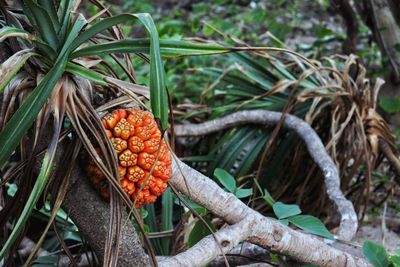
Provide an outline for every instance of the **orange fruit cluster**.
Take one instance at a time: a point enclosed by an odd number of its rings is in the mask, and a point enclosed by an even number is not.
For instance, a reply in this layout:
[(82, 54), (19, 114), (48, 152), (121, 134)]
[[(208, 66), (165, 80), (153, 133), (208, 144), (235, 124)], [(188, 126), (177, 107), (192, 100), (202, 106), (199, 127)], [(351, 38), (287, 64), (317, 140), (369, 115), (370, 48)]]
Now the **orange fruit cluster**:
[[(128, 196), (130, 196), (135, 203), (136, 208), (155, 202), (157, 197), (161, 195), (166, 189), (168, 180), (171, 172), (171, 156), (164, 139), (161, 142), (161, 135), (153, 116), (150, 112), (144, 111), (137, 107), (128, 109), (118, 109), (107, 114), (102, 118), (102, 122), (108, 136), (118, 156), (120, 179), (121, 186)], [(96, 165), (92, 159), (87, 168), (87, 172), (90, 179), (94, 185), (105, 198), (109, 199), (108, 183), (106, 177)]]

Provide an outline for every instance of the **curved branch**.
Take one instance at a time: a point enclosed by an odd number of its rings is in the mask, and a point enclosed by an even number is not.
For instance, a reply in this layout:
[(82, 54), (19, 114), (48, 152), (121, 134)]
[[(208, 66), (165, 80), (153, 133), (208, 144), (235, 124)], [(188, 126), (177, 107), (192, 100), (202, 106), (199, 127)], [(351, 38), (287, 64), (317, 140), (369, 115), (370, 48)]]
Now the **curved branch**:
[[(218, 256), (221, 255), (221, 248), (226, 255), (233, 247), (247, 239), (251, 232), (253, 222), (249, 220), (243, 220), (238, 223), (227, 227), (215, 233), (215, 237), (210, 235), (204, 238), (191, 248), (173, 257), (167, 257), (159, 263), (159, 267), (182, 266), (203, 266), (210, 262)], [(218, 240), (218, 243), (215, 241)]]
[[(340, 178), (336, 166), (326, 151), (324, 146), (316, 132), (304, 121), (292, 115), (286, 115), (284, 120), (283, 127), (291, 130), (295, 132), (301, 137), (305, 144), (309, 153), (315, 162), (321, 169), (325, 178), (325, 184), (327, 189), (327, 193), (332, 202), (336, 205), (341, 216), (341, 220), (338, 235), (339, 239), (346, 240), (350, 240), (355, 236), (358, 226), (357, 216), (351, 202), (347, 200), (340, 189)], [(245, 124), (253, 123), (267, 125), (274, 125), (278, 123), (283, 113), (263, 110), (249, 110), (236, 112), (221, 118), (198, 124), (175, 125), (175, 132), (176, 136), (196, 136), (203, 135), (229, 128)]]
[[(322, 266), (336, 266), (340, 267), (369, 266), (365, 260), (335, 249), (329, 246), (315, 237), (294, 230), (286, 226), (275, 220), (267, 218), (247, 206), (232, 194), (226, 192), (210, 179), (185, 164), (178, 159), (174, 159), (172, 169), (172, 174), (170, 183), (186, 195), (193, 201), (203, 206), (232, 225), (215, 233), (219, 244), (211, 235), (200, 241), (197, 245), (182, 253), (160, 262), (160, 266), (203, 266), (209, 262), (211, 252), (215, 255), (220, 254), (218, 245), (224, 248), (231, 249), (241, 241), (246, 239), (250, 242), (275, 252), (289, 256), (301, 262), (305, 262)], [(234, 230), (232, 229), (238, 229), (234, 236), (230, 237), (225, 234)]]
[[(218, 245), (224, 248), (231, 249), (242, 240), (246, 239), (250, 242), (278, 253), (286, 255), (301, 262), (305, 262), (321, 266), (368, 266), (365, 260), (354, 256), (346, 252), (340, 251), (329, 246), (315, 237), (294, 230), (286, 226), (275, 220), (267, 218), (247, 206), (232, 194), (226, 192), (210, 179), (177, 159), (174, 159), (172, 166), (172, 174), (170, 183), (181, 191), (193, 201), (201, 205), (231, 224), (228, 228), (220, 230), (216, 234), (219, 245), (211, 235), (201, 241), (195, 246), (180, 254), (160, 262), (160, 266), (203, 266), (209, 262), (211, 252), (215, 255), (220, 253)], [(234, 229), (240, 229), (231, 237), (226, 235), (227, 232), (231, 233)]]

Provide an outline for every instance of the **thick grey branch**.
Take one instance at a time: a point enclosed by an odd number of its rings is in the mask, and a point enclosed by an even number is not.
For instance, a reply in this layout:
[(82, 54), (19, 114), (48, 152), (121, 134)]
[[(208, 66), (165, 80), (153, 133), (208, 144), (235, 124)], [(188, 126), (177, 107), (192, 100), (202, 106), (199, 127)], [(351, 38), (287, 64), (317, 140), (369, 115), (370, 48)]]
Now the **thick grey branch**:
[[(250, 220), (243, 220), (237, 224), (232, 225), (219, 231), (215, 234), (215, 238), (211, 235), (204, 238), (191, 248), (173, 257), (167, 257), (159, 263), (159, 267), (182, 266), (203, 266), (217, 257), (222, 254), (221, 249), (223, 250), (224, 254), (228, 253), (234, 246), (247, 239), (252, 228)], [(214, 240), (217, 239), (218, 243)]]
[[(336, 166), (326, 151), (324, 146), (316, 132), (304, 121), (292, 115), (286, 115), (283, 125), (283, 127), (291, 130), (295, 132), (302, 138), (311, 156), (315, 162), (322, 170), (325, 178), (325, 184), (327, 189), (327, 193), (329, 197), (335, 204), (341, 216), (341, 220), (338, 235), (339, 239), (346, 240), (351, 240), (356, 234), (358, 223), (357, 216), (351, 202), (347, 200), (340, 189), (340, 178)], [(215, 120), (197, 124), (175, 125), (175, 132), (176, 136), (199, 136), (222, 130), (228, 128), (251, 123), (267, 125), (274, 125), (278, 123), (283, 113), (261, 110), (252, 110), (250, 111), (240, 111)]]
[[(242, 235), (248, 235), (248, 241), (275, 252), (287, 255), (301, 262), (305, 262), (315, 264), (319, 266), (335, 266), (339, 267), (362, 266), (369, 266), (364, 260), (353, 256), (347, 253), (335, 249), (314, 237), (306, 234), (301, 233), (283, 225), (279, 222), (265, 217), (247, 206), (232, 194), (226, 192), (210, 179), (185, 164), (177, 159), (173, 160), (172, 174), (170, 183), (189, 197), (193, 201), (203, 206), (232, 225), (227, 231), (241, 225), (240, 230), (245, 233), (235, 235), (236, 241), (233, 239), (227, 239), (228, 243), (224, 243), (221, 239), (217, 238), (220, 246), (224, 247), (228, 244), (230, 249), (245, 237)], [(195, 248), (166, 260), (172, 266), (201, 266), (208, 263), (210, 259), (208, 250), (216, 250), (218, 247), (215, 240), (209, 235), (204, 242), (203, 248)], [(216, 233), (217, 237), (222, 233), (223, 235), (225, 230), (221, 230)], [(245, 221), (246, 228), (242, 227)], [(219, 249), (215, 252), (220, 253)], [(188, 265), (184, 265), (190, 262), (192, 262)]]

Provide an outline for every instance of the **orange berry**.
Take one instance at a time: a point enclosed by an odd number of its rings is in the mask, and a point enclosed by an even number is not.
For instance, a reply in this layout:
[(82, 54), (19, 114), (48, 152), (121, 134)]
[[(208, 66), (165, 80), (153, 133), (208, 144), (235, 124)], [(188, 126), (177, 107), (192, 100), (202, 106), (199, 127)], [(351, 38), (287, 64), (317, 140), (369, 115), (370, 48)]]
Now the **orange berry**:
[(135, 133), (135, 129), (134, 126), (127, 122), (126, 119), (121, 119), (115, 126), (113, 129), (113, 136), (116, 137), (121, 137), (121, 138), (126, 140), (127, 139)]
[(140, 166), (145, 170), (151, 170), (151, 169), (153, 166), (154, 165), (156, 156), (153, 154), (151, 154), (143, 152), (139, 154), (137, 162), (139, 166)]
[(162, 180), (162, 179), (151, 176), (151, 179), (149, 179), (148, 184), (148, 188), (150, 189), (151, 193), (155, 195), (155, 196), (159, 196), (166, 190), (167, 184), (167, 183)]
[(129, 149), (133, 152), (138, 153), (142, 151), (145, 147), (145, 145), (142, 140), (138, 137), (137, 136), (133, 136), (129, 138), (128, 143)]
[(159, 139), (152, 138), (144, 142), (144, 152), (149, 153), (153, 153), (158, 151), (158, 149), (160, 141)]
[(136, 165), (137, 161), (137, 154), (132, 152), (128, 149), (124, 150), (119, 156), (119, 162), (121, 166), (126, 167), (132, 166)]
[(121, 120), (122, 118), (126, 118), (127, 114), (126, 110), (122, 109), (118, 109), (111, 112), (111, 113), (117, 116), (118, 120)]
[(145, 177), (145, 173), (143, 169), (136, 165), (128, 168), (126, 178), (134, 182), (136, 182)]
[(155, 169), (154, 167), (153, 175), (167, 180), (170, 175), (170, 169), (165, 163), (161, 161), (157, 161), (156, 164)]
[(109, 113), (105, 115), (102, 120), (103, 125), (105, 128), (106, 129), (113, 129), (119, 120), (118, 116), (115, 114)]
[(111, 138), (111, 142), (114, 148), (118, 155), (120, 153), (128, 147), (128, 145), (127, 141), (120, 138)]
[(126, 174), (127, 170), (127, 168), (123, 167), (119, 165), (119, 167), (118, 165), (119, 171), (120, 179), (123, 179)]

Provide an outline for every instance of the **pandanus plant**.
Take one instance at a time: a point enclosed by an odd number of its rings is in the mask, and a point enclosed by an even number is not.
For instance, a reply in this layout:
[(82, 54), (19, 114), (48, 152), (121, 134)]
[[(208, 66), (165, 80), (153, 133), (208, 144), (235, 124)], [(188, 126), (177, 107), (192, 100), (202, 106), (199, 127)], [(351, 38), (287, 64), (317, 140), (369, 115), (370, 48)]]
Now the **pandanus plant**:
[[(121, 198), (127, 206), (131, 207), (153, 202), (165, 189), (170, 163), (165, 141), (161, 141), (168, 124), (168, 95), (166, 90), (162, 56), (174, 56), (197, 55), (226, 52), (221, 46), (189, 43), (184, 41), (168, 40), (160, 41), (153, 20), (149, 14), (123, 14), (112, 16), (102, 4), (96, 0), (90, 1), (103, 11), (88, 19), (78, 12), (79, 1), (65, 0), (22, 0), (14, 6), (8, 6), (4, 1), (0, 3), (1, 15), (0, 37), (3, 60), (0, 70), (0, 90), (3, 94), (0, 121), (0, 166), (3, 174), (1, 184), (3, 188), (11, 183), (17, 185), (18, 189), (14, 197), (2, 195), (4, 203), (0, 213), (0, 224), (7, 234), (2, 237), (1, 260), (17, 249), (16, 243), (26, 232), (25, 224), (36, 204), (40, 205), (41, 196), (50, 197), (52, 213), (45, 232), (48, 230), (67, 190), (68, 178), (82, 145), (91, 157), (88, 171), (98, 188), (105, 194), (109, 195), (112, 214), (110, 221), (111, 229), (106, 241), (105, 266), (115, 265), (118, 246), (113, 246), (118, 238)], [(129, 53), (134, 53), (150, 64), (149, 87), (137, 85)], [(133, 39), (125, 38), (118, 24), (131, 22), (142, 24), (149, 38)], [(117, 133), (116, 126), (130, 120), (133, 115), (142, 122), (130, 125), (134, 131), (126, 136)], [(103, 55), (109, 55), (124, 72), (129, 82), (121, 80), (106, 61), (100, 60)], [(138, 107), (125, 111), (118, 110), (104, 117), (103, 122), (98, 114), (121, 105), (133, 103)], [(71, 143), (60, 157), (57, 153), (61, 139)], [(126, 163), (124, 158), (138, 152), (137, 164)], [(118, 151), (121, 146), (127, 145), (129, 149)], [(111, 121), (113, 114), (119, 114), (115, 121)], [(138, 219), (138, 213), (132, 208), (133, 215)], [(126, 179), (119, 179), (123, 170)], [(48, 126), (49, 121), (53, 124), (53, 130)], [(35, 250), (43, 240), (44, 233)], [(143, 110), (150, 109), (153, 115)], [(115, 53), (124, 54), (119, 58)], [(142, 147), (136, 151), (137, 144)], [(150, 133), (149, 138), (143, 136)]]
[[(213, 119), (242, 110), (268, 109), (293, 114), (306, 120), (318, 133), (339, 169), (342, 189), (352, 195), (358, 210), (365, 210), (372, 181), (372, 172), (377, 169), (383, 158), (390, 158), (397, 153), (393, 132), (377, 111), (377, 101), (379, 90), (384, 81), (378, 78), (375, 84), (369, 79), (360, 59), (354, 55), (325, 57), (321, 61), (308, 59), (297, 53), (286, 49), (270, 48), (268, 53), (261, 51), (252, 51), (248, 54), (240, 53), (229, 54), (229, 65), (226, 69), (212, 68), (201, 68), (198, 72), (213, 80), (212, 85), (203, 91), (200, 106), (193, 105), (191, 112), (186, 116), (197, 122), (203, 120), (205, 112)], [(260, 184), (271, 191), (274, 197), (290, 202), (296, 202), (303, 205), (306, 211), (319, 215), (327, 210), (326, 195), (320, 193), (325, 191), (321, 172), (310, 157), (304, 146), (293, 133), (285, 131), (280, 123), (274, 128), (267, 129), (264, 127), (242, 126), (219, 132), (199, 140), (200, 145), (194, 146), (190, 152), (196, 156), (186, 157), (211, 177), (216, 167), (231, 171), (243, 185), (253, 185), (253, 177)], [(261, 211), (268, 211), (269, 207), (263, 200), (257, 201), (252, 206)], [(360, 173), (357, 180), (353, 179), (357, 173)], [(393, 167), (397, 164), (391, 163)]]

